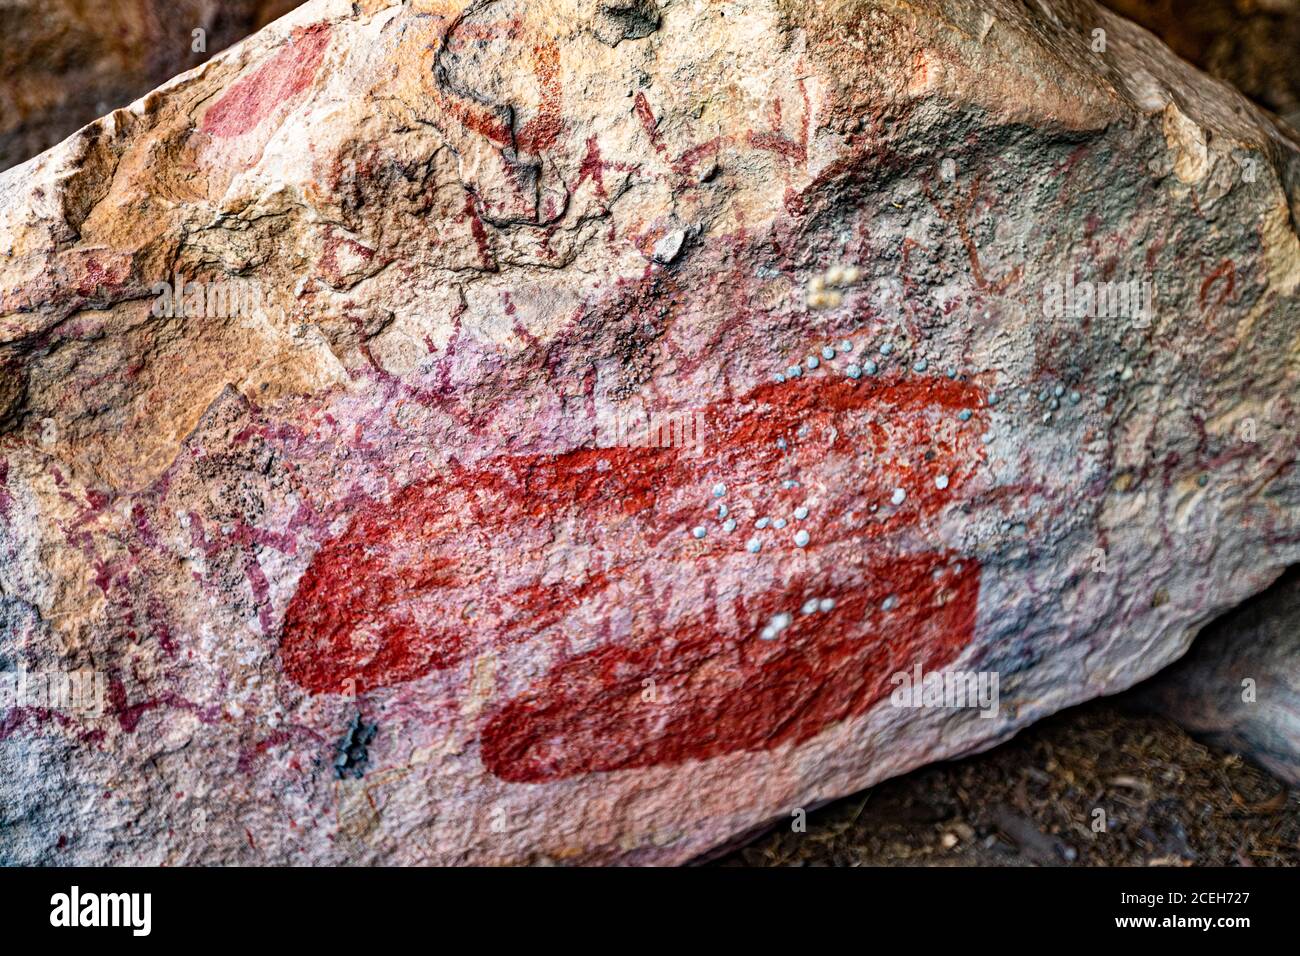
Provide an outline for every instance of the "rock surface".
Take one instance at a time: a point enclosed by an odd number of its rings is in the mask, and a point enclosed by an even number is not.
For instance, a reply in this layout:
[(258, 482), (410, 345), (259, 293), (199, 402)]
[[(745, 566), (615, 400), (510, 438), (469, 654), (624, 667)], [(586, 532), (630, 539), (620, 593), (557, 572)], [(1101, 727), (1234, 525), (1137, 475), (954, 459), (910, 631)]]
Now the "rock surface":
[[(1189, 68), (1142, 31), (1088, 3), (860, 3), (311, 2), (279, 22), (0, 179), (0, 667), (27, 680), (0, 717), (0, 858), (7, 862), (683, 863), (763, 824), (931, 761), (980, 749), (1069, 704), (1129, 687), (1179, 657), (1202, 624), (1266, 586), (1300, 556), (1295, 400), (1300, 377), (1299, 149), (1242, 97)], [(997, 711), (894, 705), (895, 673), (996, 674)], [(1105, 317), (1081, 305), (1083, 282), (1150, 291)], [(51, 675), (84, 674), (85, 697), (49, 699)]]

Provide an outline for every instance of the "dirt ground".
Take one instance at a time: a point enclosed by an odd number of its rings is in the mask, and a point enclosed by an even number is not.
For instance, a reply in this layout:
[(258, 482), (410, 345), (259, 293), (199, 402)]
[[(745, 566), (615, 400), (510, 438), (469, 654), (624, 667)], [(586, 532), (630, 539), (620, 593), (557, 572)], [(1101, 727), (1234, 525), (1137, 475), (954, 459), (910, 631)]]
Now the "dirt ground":
[[(924, 768), (809, 813), (806, 833), (793, 833), (788, 823), (715, 863), (724, 866), (1087, 866), (1300, 865), (1300, 792), (1288, 793), (1286, 786), (1241, 758), (1206, 748), (1165, 718), (1135, 714), (1113, 701), (1096, 701), (1041, 722), (996, 749), (974, 757)], [(1095, 810), (1105, 811), (1105, 832), (1094, 832)]]

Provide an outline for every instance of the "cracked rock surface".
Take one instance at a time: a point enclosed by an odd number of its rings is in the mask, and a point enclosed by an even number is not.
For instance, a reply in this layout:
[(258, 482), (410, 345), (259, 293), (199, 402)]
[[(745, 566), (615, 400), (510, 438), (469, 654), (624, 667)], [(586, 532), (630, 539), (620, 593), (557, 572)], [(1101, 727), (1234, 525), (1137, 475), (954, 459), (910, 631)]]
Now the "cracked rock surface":
[[(1090, 3), (918, 2), (312, 2), (0, 178), (0, 661), (10, 679), (0, 721), (0, 860), (9, 863), (681, 863), (774, 820), (932, 761), (986, 748), (1066, 705), (1129, 687), (1179, 657), (1202, 624), (1270, 584), (1300, 553), (1295, 402), (1300, 374), (1300, 146), (1243, 98), (1181, 62), (1149, 35)], [(897, 706), (895, 674), (995, 674), (997, 708)]]

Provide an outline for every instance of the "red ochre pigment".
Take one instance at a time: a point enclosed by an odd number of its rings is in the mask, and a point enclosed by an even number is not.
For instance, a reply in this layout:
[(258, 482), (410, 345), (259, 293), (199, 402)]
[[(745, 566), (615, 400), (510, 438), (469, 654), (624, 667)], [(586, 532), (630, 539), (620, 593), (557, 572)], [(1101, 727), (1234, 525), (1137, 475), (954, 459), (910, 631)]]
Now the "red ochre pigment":
[[(973, 634), (980, 568), (973, 561), (951, 562), (946, 555), (927, 555), (867, 569), (867, 586), (836, 599), (834, 610), (804, 615), (799, 608), (811, 591), (803, 581), (795, 592), (772, 594), (755, 611), (752, 631), (743, 639), (718, 634), (703, 621), (693, 621), (659, 642), (638, 646), (609, 645), (572, 659), (551, 672), (538, 686), (506, 705), (489, 723), (482, 736), (482, 761), (495, 775), (510, 782), (542, 782), (590, 772), (669, 764), (806, 741), (830, 725), (864, 712), (891, 692), (890, 676), (919, 662), (926, 671), (938, 669), (953, 659)], [(792, 623), (772, 641), (757, 638), (764, 624), (781, 610), (792, 615)], [(891, 593), (904, 595), (897, 609), (885, 613), (880, 606)], [(654, 698), (647, 699), (647, 679), (654, 680)]]
[[(864, 381), (811, 377), (757, 388), (744, 398), (710, 405), (702, 448), (601, 448), (494, 459), (474, 470), (408, 486), (389, 502), (365, 507), (343, 534), (322, 546), (301, 580), (286, 616), (281, 656), (287, 676), (312, 693), (361, 691), (413, 679), (495, 646), (523, 642), (565, 621), (583, 603), (637, 607), (630, 635), (568, 658), (490, 718), (482, 735), (482, 761), (496, 775), (511, 782), (542, 782), (590, 772), (668, 764), (806, 741), (832, 724), (864, 712), (890, 693), (890, 676), (917, 663), (930, 671), (951, 662), (974, 635), (980, 575), (978, 562), (925, 544), (922, 522), (956, 500), (981, 462), (982, 394), (971, 384), (929, 377)], [(661, 597), (651, 593), (655, 564), (666, 577), (708, 576), (713, 562), (748, 563), (786, 562), (801, 554), (797, 581), (786, 574), (765, 591), (734, 596), (725, 626), (715, 606), (662, 624)], [(771, 516), (788, 516), (822, 469), (832, 468), (810, 519), (759, 532), (738, 501), (771, 502)], [(558, 576), (544, 561), (554, 551), (586, 553), (584, 577)], [(731, 502), (738, 528), (724, 536), (711, 516), (719, 500)], [(793, 620), (773, 641), (760, 639), (760, 631), (780, 612)], [(800, 613), (809, 598), (834, 600), (831, 610)], [(695, 543), (687, 532), (698, 523), (711, 528), (708, 539)], [(766, 541), (760, 554), (745, 553), (745, 542), (756, 534)], [(790, 543), (800, 527), (813, 538), (802, 551)], [(798, 490), (778, 490), (786, 475), (802, 482)], [(888, 504), (895, 487), (907, 492), (903, 504)], [(721, 500), (709, 494), (716, 482), (730, 489)], [(971, 421), (957, 422), (961, 409), (972, 410)], [(881, 505), (869, 515), (863, 501)], [(805, 424), (812, 439), (796, 437)]]
[(241, 135), (255, 128), (268, 116), (304, 91), (313, 80), (329, 42), (330, 30), (328, 23), (320, 23), (295, 30), (289, 41), (267, 62), (233, 84), (225, 94), (204, 115), (200, 130), (218, 138), (227, 138)]

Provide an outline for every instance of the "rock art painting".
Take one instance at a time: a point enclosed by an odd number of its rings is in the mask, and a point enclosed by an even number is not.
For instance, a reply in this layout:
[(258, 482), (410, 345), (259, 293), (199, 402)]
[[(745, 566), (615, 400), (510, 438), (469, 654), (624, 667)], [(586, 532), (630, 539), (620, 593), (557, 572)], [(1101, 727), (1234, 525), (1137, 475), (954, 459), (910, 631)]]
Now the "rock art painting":
[(278, 110), (291, 108), (297, 96), (307, 90), (315, 77), (330, 38), (329, 26), (325, 23), (318, 23), (293, 34), (280, 52), (246, 76), (240, 78), (204, 114), (199, 130), (215, 138), (230, 138), (249, 132)]
[[(385, 686), (444, 669), (500, 644), (528, 642), (550, 629), (609, 627), (609, 614), (627, 615), (632, 623), (620, 641), (564, 660), (539, 684), (506, 705), (484, 730), (485, 763), (504, 780), (529, 781), (695, 759), (801, 741), (879, 701), (892, 675), (920, 660), (930, 670), (950, 661), (973, 637), (979, 581), (979, 562), (934, 546), (926, 519), (961, 494), (980, 462), (979, 419), (956, 419), (983, 404), (977, 389), (939, 378), (874, 382), (799, 378), (707, 409), (707, 449), (583, 449), (563, 454), (493, 459), (480, 468), (404, 488), (392, 501), (361, 511), (344, 534), (319, 549), (287, 609), (282, 650), (286, 675), (314, 694)], [(691, 580), (698, 609), (667, 620), (653, 582)], [(575, 582), (549, 574), (543, 555), (555, 548), (584, 552), (585, 579)], [(462, 544), (470, 538), (502, 553), (492, 564), (476, 567)]]
[[(1117, 16), (1087, 2), (666, 2), (313, 0), (0, 177), (0, 862), (24, 864), (687, 864), (799, 812), (926, 764), (981, 750), (1070, 705), (1131, 687), (1180, 657), (1204, 623), (1270, 584), (1300, 557), (1296, 406), (1300, 391), (1300, 146), (1269, 117)], [(991, 702), (954, 696), (963, 685), (995, 690)]]

